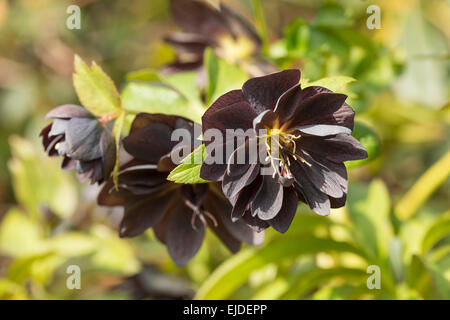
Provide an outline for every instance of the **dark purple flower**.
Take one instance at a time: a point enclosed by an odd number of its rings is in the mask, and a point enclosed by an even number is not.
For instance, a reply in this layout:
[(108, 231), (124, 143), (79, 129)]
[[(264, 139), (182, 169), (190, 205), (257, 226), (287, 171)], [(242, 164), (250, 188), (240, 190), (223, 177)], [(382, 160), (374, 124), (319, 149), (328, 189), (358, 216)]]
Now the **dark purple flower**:
[(260, 38), (250, 23), (224, 4), (220, 2), (220, 8), (217, 9), (204, 2), (193, 0), (171, 0), (171, 7), (173, 16), (175, 21), (183, 31), (181, 32), (172, 33), (165, 38), (165, 41), (174, 47), (177, 53), (177, 57), (175, 62), (165, 67), (163, 71), (167, 73), (173, 73), (183, 71), (199, 69), (203, 63), (203, 55), (204, 51), (207, 47), (211, 47), (214, 51), (216, 55), (228, 61), (237, 62), (251, 57), (255, 58), (253, 65), (258, 67), (248, 68), (250, 73), (265, 74), (274, 70), (272, 66), (261, 58), (256, 58), (255, 55), (260, 51), (262, 43)]
[(64, 105), (51, 110), (45, 117), (55, 119), (41, 131), (40, 136), (42, 136), (43, 143), (46, 153), (50, 156), (63, 156), (62, 168), (65, 170), (76, 170), (78, 179), (83, 182), (90, 179), (92, 183), (101, 183), (109, 178), (114, 166), (116, 155), (114, 139), (110, 129), (106, 125), (101, 123), (87, 110), (77, 105)]
[[(323, 87), (315, 86), (302, 89), (299, 84), (300, 70), (287, 70), (262, 77), (254, 78), (246, 82), (240, 90), (234, 90), (222, 96), (207, 110), (202, 119), (204, 136), (208, 129), (219, 129), (226, 138), (226, 129), (242, 129), (250, 132), (245, 141), (235, 146), (235, 137), (226, 139), (223, 144), (234, 146), (234, 152), (225, 157), (224, 163), (208, 163), (207, 158), (201, 169), (201, 177), (207, 180), (222, 181), (223, 192), (233, 205), (233, 220), (242, 219), (258, 230), (271, 226), (281, 232), (286, 232), (295, 214), (298, 201), (306, 202), (312, 210), (321, 215), (328, 215), (331, 208), (341, 207), (346, 203), (347, 185), (347, 172), (343, 161), (367, 158), (367, 153), (363, 146), (352, 136), (354, 113), (353, 109), (345, 103), (346, 95), (333, 92)], [(244, 164), (233, 164), (238, 150), (243, 150), (247, 156)], [(259, 156), (255, 162), (250, 161), (251, 154), (249, 145), (257, 144)], [(204, 142), (210, 151), (219, 146), (214, 143)], [(268, 169), (269, 174), (261, 174), (261, 169)]]
[(177, 150), (178, 142), (171, 140), (172, 131), (182, 128), (188, 130), (194, 141), (194, 122), (178, 116), (140, 113), (134, 121), (129, 136), (125, 138), (123, 142), (125, 150), (134, 158), (122, 167), (119, 173), (119, 189), (115, 191), (112, 179), (107, 182), (98, 196), (98, 204), (108, 206), (124, 206), (124, 216), (120, 224), (119, 233), (121, 237), (132, 237), (140, 234), (149, 228), (153, 228), (156, 237), (163, 243), (167, 245), (169, 254), (177, 265), (181, 266), (185, 264), (197, 253), (203, 241), (206, 227), (210, 228), (232, 252), (238, 251), (242, 242), (257, 244), (261, 243), (263, 236), (257, 234), (243, 222), (233, 223), (230, 218), (232, 208), (228, 201), (221, 193), (220, 184), (214, 183), (198, 184), (194, 185), (186, 184), (177, 184), (167, 180), (168, 173), (176, 166), (171, 159), (171, 153)]

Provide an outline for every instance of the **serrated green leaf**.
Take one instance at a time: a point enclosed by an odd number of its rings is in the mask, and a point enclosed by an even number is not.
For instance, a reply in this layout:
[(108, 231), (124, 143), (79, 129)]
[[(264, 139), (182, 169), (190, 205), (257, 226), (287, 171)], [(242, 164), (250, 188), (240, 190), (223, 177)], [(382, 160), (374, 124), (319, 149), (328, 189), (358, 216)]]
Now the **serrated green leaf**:
[(369, 156), (365, 159), (353, 161), (349, 161), (345, 163), (347, 168), (352, 168), (361, 166), (377, 158), (381, 151), (381, 143), (377, 133), (373, 129), (366, 125), (360, 122), (355, 122), (354, 129), (352, 134), (365, 148)]
[(75, 71), (73, 78), (73, 83), (79, 99), (82, 105), (93, 114), (97, 116), (104, 116), (118, 111), (121, 107), (120, 96), (113, 82), (99, 66), (94, 61), (90, 67), (76, 54), (74, 63)]
[(200, 177), (200, 172), (201, 166), (205, 157), (206, 157), (206, 152), (203, 144), (197, 148), (180, 163), (176, 168), (172, 170), (167, 178), (169, 180), (177, 183), (188, 184), (206, 183), (209, 182)]

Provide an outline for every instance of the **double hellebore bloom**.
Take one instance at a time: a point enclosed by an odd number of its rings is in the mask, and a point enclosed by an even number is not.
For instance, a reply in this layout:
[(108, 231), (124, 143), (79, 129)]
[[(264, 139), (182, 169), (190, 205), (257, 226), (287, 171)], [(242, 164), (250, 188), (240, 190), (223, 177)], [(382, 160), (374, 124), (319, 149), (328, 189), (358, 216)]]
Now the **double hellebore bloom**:
[(65, 170), (76, 170), (78, 179), (83, 182), (90, 179), (92, 183), (101, 183), (108, 179), (113, 169), (116, 157), (114, 139), (110, 129), (104, 124), (99, 122), (88, 110), (76, 105), (64, 105), (51, 110), (45, 117), (55, 119), (40, 132), (46, 153), (50, 156), (63, 156), (62, 168)]
[[(328, 215), (331, 208), (341, 207), (345, 204), (347, 189), (347, 173), (343, 161), (367, 158), (367, 153), (363, 146), (351, 135), (354, 123), (354, 111), (345, 101), (347, 96), (319, 86), (313, 86), (302, 89), (300, 85), (300, 70), (287, 70), (248, 80), (240, 90), (234, 90), (222, 96), (207, 110), (202, 119), (204, 140), (208, 152), (208, 156), (202, 166), (200, 175), (204, 179), (215, 181), (222, 181), (223, 192), (233, 205), (232, 220), (242, 219), (259, 231), (270, 226), (281, 232), (286, 232), (295, 214), (298, 201), (305, 202), (317, 214)], [(224, 163), (207, 161), (220, 149), (230, 148), (232, 152), (224, 156)], [(218, 130), (226, 137), (225, 141), (207, 141), (209, 129)], [(236, 161), (239, 151), (246, 155), (243, 162)], [(241, 130), (241, 134), (229, 135), (229, 130)], [(239, 139), (235, 146), (235, 138), (245, 132), (244, 139)], [(258, 152), (251, 151), (256, 144)]]
[(262, 242), (263, 235), (256, 233), (243, 222), (233, 223), (230, 218), (232, 208), (227, 199), (221, 194), (220, 185), (216, 183), (192, 184), (177, 184), (167, 180), (167, 176), (177, 165), (172, 161), (175, 153), (179, 153), (186, 145), (181, 145), (172, 139), (174, 130), (183, 129), (188, 132), (191, 139), (187, 144), (190, 148), (195, 142), (195, 123), (182, 117), (169, 115), (140, 113), (134, 120), (129, 136), (123, 139), (124, 149), (134, 158), (120, 169), (119, 176), (118, 191), (114, 187), (112, 178), (106, 183), (98, 197), (98, 204), (108, 206), (124, 206), (124, 216), (120, 224), (119, 231), (121, 237), (131, 237), (139, 235), (147, 229), (152, 228), (157, 238), (168, 247), (168, 252), (176, 264), (180, 266), (185, 264), (194, 256), (201, 246), (207, 225), (213, 231), (232, 252), (239, 251), (241, 241), (257, 245)]
[[(175, 22), (179, 25), (183, 32), (173, 33), (167, 36), (165, 40), (177, 50), (177, 59), (174, 63), (166, 67), (164, 71), (171, 73), (179, 71), (192, 70), (202, 67), (203, 61), (203, 55), (204, 51), (207, 47), (211, 47), (214, 51), (216, 55), (231, 62), (236, 62), (244, 60), (253, 56), (261, 50), (261, 39), (255, 31), (251, 24), (221, 2), (219, 10), (204, 2), (195, 0), (171, 0), (171, 6), (172, 12)], [(269, 64), (258, 58), (258, 63), (250, 68), (249, 72), (262, 68), (270, 68)]]

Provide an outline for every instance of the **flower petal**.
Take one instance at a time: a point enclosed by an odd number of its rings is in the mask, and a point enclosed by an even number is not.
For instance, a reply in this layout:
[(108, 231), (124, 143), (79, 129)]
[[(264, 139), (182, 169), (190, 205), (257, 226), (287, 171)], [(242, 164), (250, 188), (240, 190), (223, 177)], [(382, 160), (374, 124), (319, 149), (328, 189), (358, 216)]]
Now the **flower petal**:
[(67, 119), (72, 118), (94, 118), (94, 116), (87, 110), (80, 106), (76, 105), (72, 105), (68, 104), (69, 105), (63, 105), (55, 108), (50, 111), (45, 117), (46, 119), (51, 118), (63, 118)]
[(240, 175), (232, 177), (225, 173), (222, 185), (222, 189), (224, 193), (227, 198), (232, 198), (238, 194), (242, 189), (254, 181), (259, 174), (259, 168), (260, 168), (259, 164), (251, 164), (246, 172)]
[(173, 192), (169, 192), (162, 196), (152, 195), (154, 196), (134, 197), (128, 198), (125, 203), (125, 212), (119, 228), (119, 233), (120, 237), (133, 237), (140, 234), (157, 223), (168, 209), (170, 204), (173, 200)]
[(73, 118), (68, 121), (65, 137), (66, 144), (68, 148), (66, 152), (69, 157), (78, 160), (88, 161), (100, 158), (102, 155), (100, 145), (100, 141), (103, 130), (95, 119), (77, 118)]
[(266, 174), (263, 178), (263, 185), (255, 199), (253, 200), (252, 205), (251, 211), (253, 216), (256, 216), (263, 220), (269, 220), (273, 218), (277, 215), (281, 208), (283, 201), (283, 187), (278, 183), (276, 179)]
[[(291, 128), (308, 125), (330, 125), (343, 126), (353, 131), (353, 126), (354, 112), (352, 108), (345, 103), (347, 96), (343, 94), (330, 92), (321, 92), (323, 93), (318, 93), (302, 101), (295, 111), (293, 115), (290, 119), (287, 127)], [(303, 90), (306, 91), (313, 91), (315, 87), (309, 87)]]
[(284, 188), (283, 197), (283, 203), (279, 213), (272, 219), (267, 222), (276, 230), (281, 233), (285, 233), (288, 229), (295, 215), (297, 209), (298, 203), (298, 198), (296, 193), (293, 188)]
[(130, 135), (123, 139), (124, 148), (131, 155), (140, 160), (154, 164), (158, 163), (159, 159), (170, 152), (175, 143), (176, 142), (171, 141), (171, 134), (173, 130), (167, 124), (155, 122), (151, 122), (143, 127), (132, 132)]
[(301, 148), (314, 153), (335, 162), (341, 162), (351, 160), (367, 159), (367, 152), (357, 139), (350, 135), (344, 134), (339, 134), (338, 135), (321, 138), (314, 136), (303, 135), (299, 141)]
[(278, 100), (282, 94), (295, 85), (299, 83), (300, 79), (300, 71), (296, 69), (290, 69), (270, 74), (265, 76), (253, 78), (244, 83), (242, 90), (244, 96), (247, 101), (258, 114), (268, 109), (273, 110)]
[(263, 177), (259, 175), (252, 183), (244, 188), (238, 195), (231, 214), (231, 218), (233, 222), (234, 222), (240, 219), (248, 209), (249, 205), (254, 199), (262, 187)]
[(330, 211), (330, 201), (328, 196), (324, 193), (318, 190), (309, 179), (305, 177), (306, 175), (301, 165), (296, 161), (291, 161), (291, 166), (289, 167), (295, 179), (295, 183), (297, 184), (296, 188), (303, 196), (309, 206), (311, 210), (320, 215), (329, 215)]
[(191, 224), (192, 211), (184, 205), (178, 205), (168, 219), (166, 229), (165, 240), (169, 254), (174, 261), (176, 265), (180, 267), (186, 264), (197, 253), (201, 246), (204, 238), (205, 230), (204, 226), (199, 219), (195, 219), (195, 223), (196, 231)]

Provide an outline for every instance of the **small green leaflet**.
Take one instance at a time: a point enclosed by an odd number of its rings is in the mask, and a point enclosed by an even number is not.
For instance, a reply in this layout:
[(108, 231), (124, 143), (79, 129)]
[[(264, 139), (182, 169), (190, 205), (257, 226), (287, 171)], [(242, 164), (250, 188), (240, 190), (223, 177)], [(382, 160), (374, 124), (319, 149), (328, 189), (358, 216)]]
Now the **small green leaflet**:
[(73, 83), (79, 99), (82, 105), (93, 114), (100, 117), (119, 111), (121, 108), (121, 103), (120, 96), (113, 82), (95, 62), (93, 62), (90, 68), (77, 54), (75, 57), (74, 64), (75, 72), (73, 76)]
[(117, 190), (118, 186), (118, 174), (120, 167), (120, 140), (121, 134), (123, 127), (126, 114), (126, 112), (122, 111), (119, 116), (119, 117), (115, 119), (113, 130), (113, 135), (115, 140), (116, 152), (116, 159), (113, 172), (113, 177), (114, 185)]
[(200, 171), (203, 161), (206, 156), (205, 146), (203, 144), (197, 148), (189, 155), (173, 170), (172, 170), (167, 178), (167, 180), (175, 182), (175, 183), (188, 184), (206, 183), (209, 182), (200, 177)]

